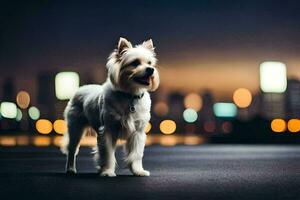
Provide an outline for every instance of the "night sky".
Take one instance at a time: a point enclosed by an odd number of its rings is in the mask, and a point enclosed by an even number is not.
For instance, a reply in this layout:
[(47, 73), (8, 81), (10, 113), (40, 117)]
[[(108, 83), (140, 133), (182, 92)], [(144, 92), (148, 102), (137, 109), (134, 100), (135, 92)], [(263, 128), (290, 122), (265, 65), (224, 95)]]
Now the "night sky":
[(217, 93), (225, 96), (238, 87), (246, 87), (255, 92), (258, 88), (258, 71), (259, 63), (266, 60), (278, 60), (287, 63), (289, 76), (300, 78), (300, 1), (266, 1), (262, 0), (242, 1), (223, 0), (171, 1), (81, 1), (1, 1), (0, 8), (1, 32), (0, 39), (0, 68), (1, 80), (10, 76), (17, 79), (29, 79), (36, 76), (38, 72), (45, 70), (76, 70), (83, 73), (98, 72), (102, 75), (95, 75), (95, 80), (103, 80), (103, 72), (106, 58), (115, 45), (119, 37), (123, 36), (136, 43), (152, 38), (156, 47), (162, 76), (162, 87), (169, 89), (177, 89), (189, 91), (207, 88), (212, 89)]

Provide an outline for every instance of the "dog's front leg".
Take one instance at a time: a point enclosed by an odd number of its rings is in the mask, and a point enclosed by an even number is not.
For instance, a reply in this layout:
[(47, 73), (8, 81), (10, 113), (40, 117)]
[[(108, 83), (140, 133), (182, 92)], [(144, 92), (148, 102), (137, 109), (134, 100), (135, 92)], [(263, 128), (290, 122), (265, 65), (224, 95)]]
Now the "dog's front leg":
[(127, 157), (125, 160), (127, 163), (132, 173), (137, 176), (149, 176), (151, 172), (144, 170), (143, 166), (142, 161), (146, 139), (146, 134), (143, 132), (136, 132), (132, 134), (131, 134), (127, 140), (126, 147), (128, 152)]
[(116, 176), (115, 171), (116, 160), (115, 157), (116, 139), (111, 136), (113, 135), (108, 134), (103, 131), (99, 131), (97, 139), (98, 151), (99, 155), (100, 173), (101, 176), (115, 177)]

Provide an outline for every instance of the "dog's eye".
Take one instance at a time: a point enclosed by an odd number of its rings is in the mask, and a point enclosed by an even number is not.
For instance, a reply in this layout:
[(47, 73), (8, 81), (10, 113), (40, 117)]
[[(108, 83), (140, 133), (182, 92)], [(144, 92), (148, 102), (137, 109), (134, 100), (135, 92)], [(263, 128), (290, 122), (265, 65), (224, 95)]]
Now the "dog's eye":
[(151, 65), (153, 63), (150, 61), (148, 61), (148, 65)]
[(135, 60), (134, 61), (130, 63), (130, 65), (136, 67), (142, 63), (137, 59)]

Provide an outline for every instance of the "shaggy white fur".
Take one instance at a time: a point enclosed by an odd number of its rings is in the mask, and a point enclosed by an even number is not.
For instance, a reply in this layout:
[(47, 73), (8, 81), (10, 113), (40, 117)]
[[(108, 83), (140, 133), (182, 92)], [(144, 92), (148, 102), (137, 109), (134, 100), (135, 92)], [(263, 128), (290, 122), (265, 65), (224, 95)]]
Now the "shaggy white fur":
[(88, 85), (81, 87), (68, 104), (65, 110), (65, 116), (68, 126), (68, 133), (65, 134), (62, 150), (67, 156), (67, 160), (66, 169), (67, 173), (76, 173), (76, 158), (79, 148), (79, 143), (84, 133), (85, 127), (90, 127), (97, 132), (97, 152), (95, 158), (101, 176), (107, 176), (112, 177), (116, 176), (115, 171), (116, 162), (115, 153), (116, 143), (118, 139), (125, 139), (127, 152), (125, 160), (129, 168), (134, 175), (141, 176), (149, 176), (150, 172), (143, 169), (142, 161), (145, 143), (146, 139), (145, 128), (150, 118), (150, 114), (151, 100), (148, 91), (155, 91), (159, 84), (159, 77), (157, 69), (155, 67), (156, 61), (153, 44), (151, 39), (133, 47), (129, 41), (121, 37), (117, 47), (109, 57), (107, 64), (108, 73), (108, 77), (106, 81), (103, 85)]

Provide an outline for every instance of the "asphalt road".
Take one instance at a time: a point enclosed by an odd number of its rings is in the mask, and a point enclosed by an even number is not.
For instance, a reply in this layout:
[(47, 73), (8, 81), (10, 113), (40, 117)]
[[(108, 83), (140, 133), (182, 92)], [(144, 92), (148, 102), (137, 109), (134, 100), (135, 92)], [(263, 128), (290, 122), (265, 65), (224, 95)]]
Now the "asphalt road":
[[(92, 158), (87, 147), (81, 150), (78, 160), (78, 174), (74, 176), (65, 176), (64, 171), (65, 157), (55, 148), (40, 148), (28, 147), (6, 148), (0, 147), (0, 199), (85, 199), (89, 200), (96, 199), (165, 199), (200, 199), (204, 200), (215, 199), (279, 199), (283, 200), (292, 199), (300, 199), (300, 146), (268, 145), (203, 145), (199, 146), (178, 146), (172, 147), (150, 146), (146, 148), (144, 167), (152, 172), (150, 177), (133, 177), (120, 160), (119, 163), (118, 176), (114, 178), (103, 178), (98, 176), (93, 166)], [(119, 159), (121, 153), (117, 151)]]

